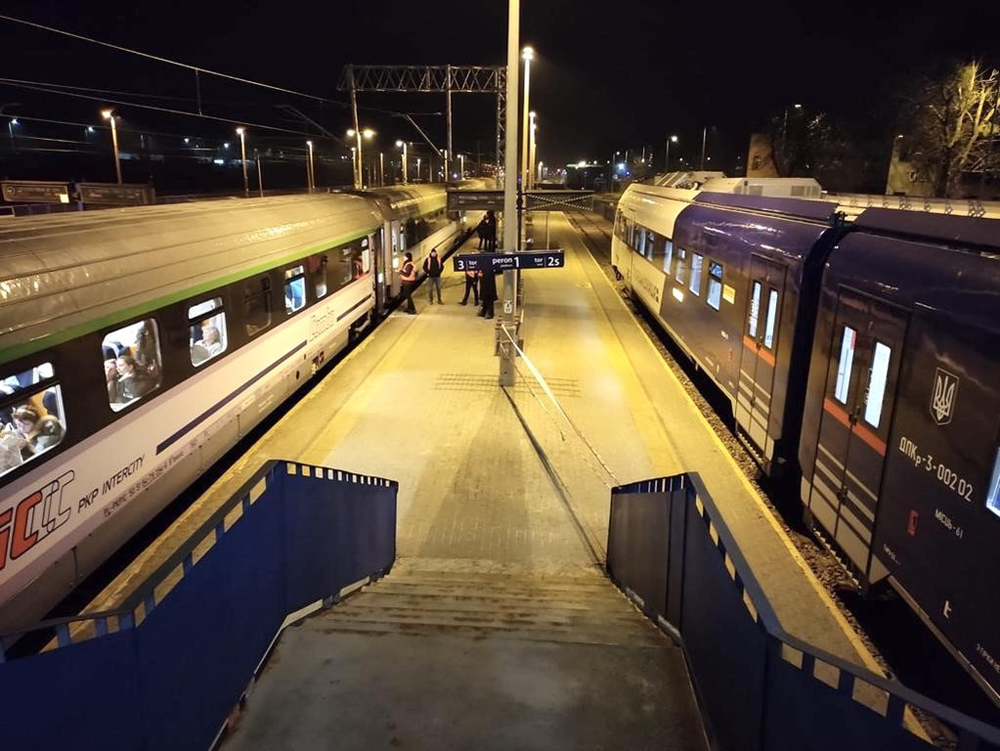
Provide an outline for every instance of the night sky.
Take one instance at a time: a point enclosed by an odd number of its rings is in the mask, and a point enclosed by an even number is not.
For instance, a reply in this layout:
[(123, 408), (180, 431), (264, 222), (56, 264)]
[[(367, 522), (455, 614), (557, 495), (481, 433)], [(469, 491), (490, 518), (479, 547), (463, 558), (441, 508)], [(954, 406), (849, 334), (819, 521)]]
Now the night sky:
[[(540, 158), (549, 163), (610, 158), (612, 150), (653, 145), (659, 156), (668, 131), (681, 135), (677, 154), (696, 155), (703, 125), (713, 125), (710, 148), (742, 150), (748, 133), (793, 101), (815, 110), (856, 113), (874, 105), (874, 91), (921, 64), (948, 56), (1000, 61), (1000, 2), (935, 3), (837, 2), (668, 3), (645, 0), (522, 0), (522, 40), (537, 50), (532, 70), (532, 104), (539, 114)], [(504, 59), (506, 2), (443, 1), (363, 3), (243, 2), (67, 2), (63, 0), (7, 0), (1, 12), (214, 69), (343, 101), (334, 87), (345, 62), (500, 64)], [(5, 77), (190, 98), (194, 90), (190, 74), (0, 21)], [(301, 129), (305, 126), (279, 120), (274, 104), (293, 102), (337, 133), (349, 127), (349, 111), (334, 105), (315, 105), (255, 89), (209, 81), (204, 84), (206, 111)], [(456, 97), (455, 132), (456, 150), (490, 152), (493, 136), (493, 99), (487, 96)], [(101, 103), (38, 94), (1, 85), (0, 102), (22, 102), (21, 115), (92, 118)], [(137, 127), (208, 135), (231, 132), (231, 126), (120, 108), (119, 113)], [(443, 98), (365, 95), (361, 105), (412, 112), (444, 112)], [(361, 119), (376, 128), (386, 145), (399, 136), (418, 141), (420, 136), (399, 120), (366, 110)], [(440, 116), (417, 118), (441, 144), (445, 125)], [(187, 110), (189, 100), (154, 100)]]

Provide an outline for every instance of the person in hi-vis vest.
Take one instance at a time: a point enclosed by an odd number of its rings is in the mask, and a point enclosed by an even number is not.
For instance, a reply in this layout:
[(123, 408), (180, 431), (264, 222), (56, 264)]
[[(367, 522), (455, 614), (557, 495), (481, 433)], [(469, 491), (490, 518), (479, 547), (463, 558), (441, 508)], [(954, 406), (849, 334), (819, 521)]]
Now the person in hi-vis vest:
[(407, 306), (405, 311), (410, 314), (416, 314), (416, 309), (412, 299), (412, 293), (416, 284), (417, 274), (416, 267), (412, 260), (412, 253), (406, 252), (401, 270), (402, 294), (405, 298)]

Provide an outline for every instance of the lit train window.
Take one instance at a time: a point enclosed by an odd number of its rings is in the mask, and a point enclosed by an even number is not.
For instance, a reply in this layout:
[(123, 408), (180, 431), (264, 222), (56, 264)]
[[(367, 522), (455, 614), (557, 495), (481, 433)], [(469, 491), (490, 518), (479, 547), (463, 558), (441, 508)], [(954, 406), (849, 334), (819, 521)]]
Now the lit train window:
[(644, 255), (645, 245), (647, 230), (639, 225), (634, 236), (634, 240), (633, 249), (641, 255)]
[(700, 296), (701, 292), (701, 281), (704, 257), (699, 254), (693, 254), (692, 258), (690, 282), (689, 287), (690, 291), (696, 296)]
[(7, 375), (0, 380), (0, 477), (19, 466), (34, 460), (61, 442), (65, 434), (66, 422), (60, 387), (50, 363), (44, 363), (21, 372)]
[(260, 278), (247, 281), (244, 287), (244, 311), (245, 327), (247, 335), (252, 337), (269, 327), (271, 323), (272, 304), (271, 297), (271, 282), (269, 277), (265, 276)]
[(685, 279), (686, 255), (686, 250), (682, 248), (677, 248), (677, 261), (675, 278), (678, 284), (683, 284)]
[(994, 465), (988, 488), (986, 502), (987, 509), (997, 516), (1000, 516), (1000, 448), (998, 448), (995, 458)]
[(753, 281), (748, 322), (748, 335), (755, 339), (757, 334), (760, 304), (760, 300), (762, 288), (760, 281)]
[(312, 280), (316, 299), (321, 299), (327, 294), (328, 290), (327, 276), (328, 256), (324, 254), (310, 256), (307, 260), (307, 267)]
[(162, 364), (157, 325), (155, 319), (145, 319), (108, 333), (103, 337), (102, 350), (109, 404), (114, 411), (119, 411), (139, 400), (158, 388), (162, 381)]
[(867, 391), (867, 400), (864, 415), (865, 421), (873, 427), (877, 429), (880, 423), (891, 355), (891, 348), (880, 342), (876, 342), (873, 354), (868, 386)]
[(776, 324), (778, 301), (778, 292), (772, 289), (769, 292), (767, 314), (765, 321), (764, 346), (769, 349), (773, 349), (774, 332)]
[(646, 241), (644, 253), (645, 257), (649, 260), (652, 261), (654, 257), (656, 240), (657, 238), (656, 234), (652, 231), (648, 231), (646, 237)]
[(305, 267), (302, 265), (298, 265), (285, 270), (284, 275), (285, 280), (284, 287), (284, 294), (286, 314), (291, 315), (304, 307), (306, 302), (305, 273)]
[(856, 331), (848, 326), (844, 326), (834, 395), (837, 400), (843, 404), (847, 404), (855, 350), (856, 338)]
[(197, 367), (227, 350), (228, 336), (222, 298), (215, 297), (192, 306), (188, 309), (189, 329), (189, 343), (191, 363)]
[(718, 311), (721, 305), (722, 284), (723, 276), (723, 269), (722, 265), (709, 260), (709, 271), (707, 295), (706, 301), (708, 305)]
[(669, 276), (671, 272), (671, 266), (673, 255), (673, 245), (672, 240), (666, 238), (664, 247), (663, 272)]

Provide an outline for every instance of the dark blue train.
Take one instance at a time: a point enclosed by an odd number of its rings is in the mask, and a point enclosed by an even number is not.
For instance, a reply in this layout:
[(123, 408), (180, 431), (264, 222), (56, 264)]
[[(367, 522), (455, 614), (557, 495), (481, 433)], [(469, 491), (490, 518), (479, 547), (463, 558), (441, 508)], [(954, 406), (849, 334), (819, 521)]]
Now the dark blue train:
[(767, 474), (796, 481), (807, 521), (838, 552), (864, 588), (887, 579), (943, 640), (995, 700), (1000, 703), (1000, 570), (991, 547), (1000, 537), (1000, 220), (868, 208), (849, 222), (834, 202), (680, 190), (632, 185), (618, 203), (611, 261), (634, 295), (731, 400), (737, 433)]

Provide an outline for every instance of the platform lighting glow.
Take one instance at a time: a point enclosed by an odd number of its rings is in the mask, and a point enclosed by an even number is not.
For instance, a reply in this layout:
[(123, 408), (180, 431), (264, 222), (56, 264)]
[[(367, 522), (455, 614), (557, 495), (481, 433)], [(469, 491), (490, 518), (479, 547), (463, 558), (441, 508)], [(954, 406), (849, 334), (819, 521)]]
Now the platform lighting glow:
[(88, 126), (87, 128), (87, 132), (89, 133), (93, 133), (95, 132), (93, 126)]
[(373, 137), (375, 133), (371, 128), (367, 128), (362, 131), (363, 138), (369, 139)]
[(673, 143), (677, 143), (678, 141), (678, 136), (674, 135), (673, 134), (670, 138), (670, 141)]
[(534, 53), (532, 47), (528, 46), (523, 49), (522, 54), (522, 59), (529, 61), (533, 60)]
[(186, 137), (184, 139), (184, 143), (187, 144), (191, 143), (190, 142), (190, 138)]
[(347, 130), (346, 135), (349, 137), (353, 137), (356, 135), (356, 131), (352, 128)]
[(400, 148), (403, 146), (403, 142), (401, 140), (397, 140), (395, 145)]
[(236, 131), (237, 134), (242, 136), (245, 132), (245, 128), (243, 127), (238, 127), (237, 126)]
[(310, 140), (307, 140), (306, 143), (307, 146), (311, 147), (313, 144), (314, 143)]
[(224, 149), (228, 149), (230, 147), (230, 143), (228, 142), (224, 142), (223, 147)]
[(109, 120), (111, 119), (113, 114), (113, 110), (109, 109), (101, 110), (101, 114), (103, 118)]
[(624, 171), (625, 169), (625, 165), (624, 163), (620, 163), (617, 165), (617, 169), (621, 171)]

